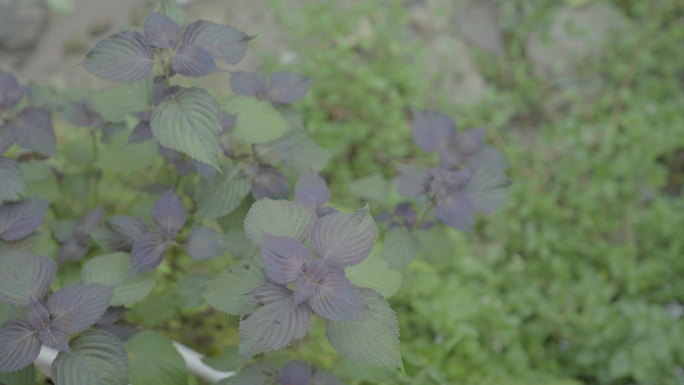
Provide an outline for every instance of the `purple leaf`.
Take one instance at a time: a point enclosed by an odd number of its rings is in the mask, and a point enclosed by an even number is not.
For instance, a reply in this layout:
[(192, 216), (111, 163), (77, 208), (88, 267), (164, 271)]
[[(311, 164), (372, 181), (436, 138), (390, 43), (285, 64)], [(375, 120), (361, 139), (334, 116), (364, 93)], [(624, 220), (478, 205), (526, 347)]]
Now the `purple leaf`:
[(230, 81), (232, 91), (237, 95), (242, 95), (246, 96), (259, 97), (266, 93), (263, 79), (258, 74), (251, 72), (237, 71), (232, 73)]
[(12, 201), (19, 200), (25, 188), (25, 183), (18, 164), (12, 159), (0, 157), (0, 182), (0, 201), (6, 200), (7, 201)]
[(144, 23), (144, 36), (147, 43), (155, 47), (165, 49), (175, 47), (179, 40), (181, 29), (175, 21), (164, 15), (152, 11), (147, 17)]
[(174, 97), (183, 89), (179, 86), (175, 85), (167, 88), (165, 82), (161, 82), (156, 85), (152, 98), (155, 105), (158, 105)]
[(331, 274), (331, 268), (327, 265), (323, 259), (318, 259), (305, 265), (296, 281), (294, 289), (294, 303), (297, 304), (304, 302), (314, 295), (317, 290), (319, 285), (326, 275)]
[(127, 308), (120, 306), (110, 306), (96, 323), (98, 325), (102, 326), (107, 325), (111, 325), (115, 323), (123, 317), (127, 310)]
[(104, 123), (103, 119), (100, 115), (94, 108), (91, 103), (82, 101), (83, 102), (76, 102), (68, 104), (65, 109), (61, 113), (62, 117), (69, 122), (79, 127), (101, 127)]
[(454, 140), (456, 144), (458, 149), (462, 154), (466, 156), (470, 156), (476, 153), (482, 147), (484, 140), (484, 136), (485, 132), (481, 129), (471, 129), (457, 134)]
[(156, 202), (153, 209), (153, 216), (159, 231), (169, 239), (172, 239), (176, 237), (179, 231), (185, 225), (185, 212), (181, 200), (172, 190), (167, 190)]
[(42, 303), (38, 300), (31, 298), (27, 311), (28, 325), (34, 330), (40, 330), (45, 329), (49, 326), (51, 319), (50, 312), (48, 308)]
[(279, 170), (275, 168), (267, 166), (259, 166), (257, 172), (257, 174), (252, 181), (252, 195), (256, 200), (266, 198), (275, 200), (288, 198), (290, 189), (289, 182), (283, 173)]
[(311, 320), (311, 311), (305, 303), (294, 306), (292, 298), (287, 298), (263, 306), (247, 317), (241, 320), (239, 328), (240, 346), (240, 353), (244, 358), (249, 358), (257, 354), (286, 347), (293, 340), (305, 336), (310, 326)]
[(94, 234), (96, 240), (101, 247), (108, 251), (123, 251), (130, 252), (135, 241), (144, 234), (149, 232), (144, 222), (138, 218), (129, 216), (116, 216), (109, 219), (108, 223), (98, 232)]
[(192, 44), (204, 48), (211, 55), (214, 60), (223, 60), (229, 64), (235, 65), (243, 59), (246, 53), (247, 47), (248, 36), (240, 31), (232, 27), (217, 24), (212, 22), (199, 20), (192, 23), (187, 26), (183, 37), (183, 44)]
[(266, 276), (276, 283), (285, 285), (295, 281), (302, 273), (302, 269), (305, 264), (313, 262), (313, 255), (310, 249), (298, 241), (288, 237), (265, 234), (264, 237), (265, 242), (261, 249), (260, 255), (263, 262)]
[(397, 164), (398, 175), (395, 179), (395, 185), (397, 190), (402, 196), (409, 197), (416, 197), (426, 193), (428, 191), (430, 176), (427, 171), (423, 169), (419, 170), (410, 165)]
[(20, 102), (25, 93), (25, 89), (20, 86), (15, 76), (7, 72), (0, 70), (0, 112), (14, 106)]
[(343, 385), (341, 381), (331, 374), (326, 372), (320, 371), (315, 371), (311, 380), (310, 385)]
[(295, 186), (295, 196), (296, 200), (310, 206), (319, 207), (327, 203), (330, 198), (330, 191), (325, 180), (316, 173), (312, 172), (308, 172), (300, 176)]
[(6, 203), (0, 207), (0, 239), (8, 241), (15, 241), (26, 237), (36, 231), (43, 222), (50, 203), (34, 198), (29, 198), (22, 202), (16, 203)]
[(98, 284), (81, 284), (62, 288), (55, 292), (49, 299), (47, 305), (52, 316), (52, 325), (62, 330), (67, 334), (71, 334), (79, 332), (89, 327), (99, 320), (105, 312), (113, 295), (114, 287)]
[(149, 140), (153, 138), (151, 127), (149, 121), (140, 121), (135, 127), (131, 133), (128, 139), (128, 144), (135, 143), (141, 143)]
[(319, 219), (314, 226), (311, 233), (311, 240), (319, 257), (325, 260), (328, 265), (342, 267), (354, 265), (363, 261), (370, 253), (377, 237), (377, 228), (369, 212), (368, 204), (354, 213), (331, 213)]
[(50, 115), (46, 111), (36, 108), (27, 108), (20, 113), (15, 120), (10, 123), (10, 126), (13, 131), (14, 139), (18, 145), (46, 156), (55, 155), (57, 151), (56, 140)]
[(131, 272), (134, 274), (139, 274), (144, 272), (153, 270), (161, 264), (167, 247), (167, 239), (164, 235), (157, 232), (151, 232), (143, 235), (136, 240), (132, 248), (131, 255)]
[(192, 160), (192, 164), (194, 165), (196, 170), (204, 179), (209, 180), (216, 174), (216, 169), (211, 166), (201, 162), (194, 160)]
[(172, 59), (172, 67), (178, 74), (189, 77), (201, 77), (213, 73), (223, 71), (215, 64), (214, 60), (207, 50), (200, 46), (188, 44), (183, 44)]
[(293, 298), (293, 292), (285, 286), (270, 282), (262, 285), (253, 290), (249, 294), (249, 298), (246, 302), (246, 306), (250, 307), (259, 304), (265, 305), (276, 302), (287, 300)]
[(185, 249), (190, 256), (198, 260), (206, 260), (223, 254), (227, 248), (225, 239), (222, 234), (211, 228), (206, 226), (197, 226), (191, 230), (185, 244)]
[(314, 312), (324, 318), (337, 321), (354, 321), (364, 316), (367, 312), (367, 306), (361, 296), (345, 276), (343, 270), (337, 270), (326, 274), (323, 278), (317, 285), (316, 290), (308, 302)]
[(312, 369), (306, 362), (294, 360), (289, 362), (282, 367), (279, 374), (280, 385), (309, 385), (312, 377)]
[(470, 202), (476, 211), (483, 212), (491, 212), (503, 204), (506, 198), (507, 190), (510, 182), (506, 176), (499, 172), (485, 169), (476, 169), (473, 173), (463, 190), (463, 193)]
[(8, 125), (0, 126), (0, 155), (4, 154), (14, 144), (15, 140), (13, 131), (12, 127), (9, 123)]
[(465, 195), (459, 192), (454, 192), (438, 200), (435, 211), (436, 217), (449, 226), (463, 231), (472, 232), (475, 224), (475, 210), (473, 206)]
[(5, 322), (0, 328), (0, 346), (3, 346), (0, 350), (0, 373), (7, 373), (16, 371), (30, 365), (37, 357), (40, 351), (41, 343), (38, 337), (38, 333), (32, 330), (24, 320), (17, 319), (13, 319)]
[(58, 253), (58, 259), (59, 263), (80, 261), (87, 253), (89, 249), (89, 240), (82, 237), (70, 237), (61, 247)]
[(276, 72), (271, 76), (268, 87), (267, 93), (269, 98), (274, 102), (284, 104), (288, 104), (296, 102), (302, 99), (307, 93), (310, 83), (310, 78), (298, 74), (285, 72)]
[(23, 306), (28, 305), (31, 299), (40, 300), (44, 298), (48, 291), (57, 269), (57, 264), (49, 258), (37, 256), (23, 252), (11, 252), (0, 255), (0, 300), (14, 305)]
[(230, 131), (235, 126), (237, 119), (237, 115), (232, 114), (227, 112), (221, 111), (222, 117), (222, 123), (223, 133), (226, 133)]
[(76, 235), (86, 235), (90, 232), (98, 229), (102, 225), (103, 217), (102, 208), (99, 206), (89, 212), (84, 216), (78, 220), (75, 226), (74, 231)]
[(52, 324), (48, 329), (39, 330), (38, 336), (40, 341), (46, 346), (50, 348), (58, 350), (67, 352), (71, 352), (69, 345), (69, 339), (68, 334), (63, 331), (59, 328)]
[(413, 116), (413, 137), (419, 147), (428, 152), (435, 152), (444, 149), (456, 132), (455, 124), (451, 118), (437, 111), (429, 110), (431, 111), (414, 111)]
[(436, 196), (440, 197), (462, 190), (472, 175), (470, 170), (466, 168), (455, 171), (451, 171), (440, 168), (433, 168), (428, 171), (432, 177), (430, 184), (430, 189)]
[(119, 83), (125, 83), (132, 82), (143, 79), (149, 75), (153, 67), (153, 58), (151, 48), (146, 44), (143, 36), (137, 32), (125, 31), (114, 34), (97, 43), (95, 47), (87, 54), (83, 66), (89, 72), (104, 79)]
[[(260, 363), (241, 370), (234, 376), (230, 378), (229, 385), (276, 385), (276, 382), (278, 373), (270, 364), (264, 363)], [(223, 384), (222, 380), (219, 384)]]
[(497, 149), (488, 145), (483, 145), (481, 149), (474, 154), (466, 159), (466, 166), (472, 169), (484, 169), (495, 172), (502, 173), (511, 166), (503, 154)]

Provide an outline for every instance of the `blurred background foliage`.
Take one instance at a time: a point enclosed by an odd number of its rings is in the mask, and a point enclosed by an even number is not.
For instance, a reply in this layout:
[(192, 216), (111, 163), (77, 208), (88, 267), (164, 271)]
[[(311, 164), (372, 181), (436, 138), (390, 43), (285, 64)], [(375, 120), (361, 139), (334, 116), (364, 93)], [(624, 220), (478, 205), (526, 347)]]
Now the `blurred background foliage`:
[[(264, 0), (287, 41), (287, 49), (266, 51), (259, 58), (266, 72), (288, 69), (314, 78), (310, 92), (296, 107), (303, 116), (303, 126), (316, 142), (332, 151), (332, 159), (322, 173), (331, 186), (333, 203), (350, 209), (368, 200), (375, 214), (402, 201), (390, 187), (397, 160), (430, 165), (435, 160), (412, 144), (410, 115), (413, 108), (436, 108), (455, 118), (459, 129), (486, 128), (488, 140), (508, 156), (512, 183), (507, 204), (479, 222), (474, 235), (445, 230), (420, 237), (423, 255), (402, 270), (402, 287), (390, 301), (399, 318), (405, 374), (364, 367), (340, 359), (325, 341), (323, 324), (315, 324), (310, 335), (293, 349), (268, 356), (279, 364), (297, 356), (332, 371), (349, 384), (571, 385), (684, 384), (684, 198), (684, 3), (677, 0), (426, 0), (304, 1)], [(92, 147), (87, 130), (67, 130), (57, 121), (60, 149), (67, 157), (56, 161), (64, 175), (46, 178), (50, 167), (34, 161), (22, 169), (32, 194), (60, 204), (65, 212), (53, 213), (56, 218), (82, 216), (88, 209), (91, 190), (87, 165), (95, 150), (113, 166), (100, 191), (106, 211), (148, 217), (155, 198), (139, 192), (158, 192), (147, 180), (171, 181), (174, 172), (149, 155), (156, 149), (121, 150), (126, 136), (112, 136), (110, 149)], [(206, 353), (220, 354), (210, 362), (227, 371), (241, 364), (236, 351), (238, 321), (196, 303), (211, 272), (222, 270), (231, 260), (218, 259), (197, 267), (188, 259), (174, 254), (160, 268), (160, 278), (153, 294), (126, 315), (128, 322), (160, 330)], [(78, 266), (65, 266), (60, 281), (63, 286), (80, 278)], [(155, 166), (132, 176), (117, 173), (133, 165)], [(210, 82), (220, 95), (228, 92), (228, 81)], [(55, 253), (56, 244), (44, 241), (45, 254)], [(241, 224), (221, 223), (225, 230)]]

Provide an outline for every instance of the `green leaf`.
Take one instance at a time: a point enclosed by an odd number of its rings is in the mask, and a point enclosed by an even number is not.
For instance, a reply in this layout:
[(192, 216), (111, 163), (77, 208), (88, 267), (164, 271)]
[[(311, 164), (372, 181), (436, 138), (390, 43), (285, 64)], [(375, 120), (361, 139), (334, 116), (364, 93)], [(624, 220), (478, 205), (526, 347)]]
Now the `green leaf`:
[(94, 107), (106, 121), (117, 122), (122, 121), (125, 115), (135, 112), (144, 111), (148, 110), (151, 103), (151, 98), (154, 88), (153, 79), (150, 77), (138, 81), (119, 85), (105, 89), (94, 94), (91, 101)]
[(381, 173), (375, 173), (362, 178), (361, 178), (350, 183), (349, 187), (352, 194), (363, 200), (366, 200), (376, 202), (385, 202), (390, 189), (390, 183), (383, 177)]
[(302, 131), (296, 130), (288, 133), (281, 139), (262, 145), (256, 147), (258, 157), (271, 164), (281, 164), (293, 173), (299, 174), (311, 171), (319, 172), (325, 167), (331, 156), (330, 151), (320, 146), (310, 138), (307, 134)]
[(247, 314), (254, 308), (245, 306), (248, 299), (248, 294), (255, 289), (265, 283), (265, 278), (263, 272), (255, 266), (250, 264), (238, 264), (228, 268), (221, 273), (214, 279), (208, 283), (204, 298), (208, 304), (218, 310), (228, 314), (237, 315)]
[(101, 330), (88, 330), (71, 341), (70, 346), (72, 350), (71, 354), (60, 351), (52, 365), (56, 385), (129, 385), (129, 361), (121, 341), (112, 335)]
[(418, 255), (420, 248), (418, 241), (414, 235), (403, 226), (398, 226), (387, 230), (384, 238), (382, 250), (382, 257), (392, 269), (399, 269), (405, 266), (413, 260)]
[(174, 21), (181, 26), (187, 24), (187, 16), (183, 9), (179, 5), (176, 0), (163, 0), (160, 6), (159, 13), (168, 17)]
[(10, 319), (17, 318), (25, 318), (27, 315), (27, 310), (25, 306), (13, 305), (0, 300), (0, 326), (6, 321)]
[(374, 253), (360, 264), (345, 268), (345, 272), (347, 277), (355, 286), (373, 289), (381, 294), (386, 298), (390, 297), (397, 292), (401, 284), (401, 273), (395, 270), (390, 269), (385, 261), (376, 254)]
[(418, 241), (420, 248), (421, 254), (425, 256), (428, 260), (434, 263), (451, 263), (453, 260), (455, 251), (455, 246), (453, 240), (451, 239), (444, 226), (434, 226), (427, 230), (419, 230), (414, 232), (414, 235)]
[(24, 195), (28, 197), (34, 197), (45, 200), (49, 202), (54, 202), (60, 199), (60, 191), (55, 174), (50, 166), (43, 162), (21, 162), (20, 167), (26, 185)]
[(128, 144), (129, 130), (124, 130), (113, 135), (106, 145), (100, 145), (98, 159), (95, 167), (106, 172), (122, 174), (128, 174), (145, 170), (155, 164), (158, 158), (158, 150), (155, 141), (149, 141), (141, 143), (134, 143)]
[(207, 91), (199, 88), (191, 87), (178, 92), (175, 97), (163, 102), (156, 107), (152, 115), (151, 124), (153, 135), (161, 145), (187, 154), (194, 159), (218, 168), (217, 158), (220, 147), (220, 135), (222, 131), (222, 118), (215, 100)]
[(0, 183), (0, 202), (5, 201), (15, 201), (20, 199), (25, 188), (25, 183), (18, 164), (12, 159), (0, 157), (0, 179), (3, 183)]
[(237, 116), (236, 124), (230, 133), (235, 137), (248, 143), (256, 144), (269, 142), (281, 138), (290, 128), (289, 124), (270, 102), (250, 97), (240, 96), (233, 96), (224, 101), (224, 106), (227, 111)]
[(259, 245), (263, 244), (263, 233), (277, 236), (284, 236), (303, 241), (307, 238), (312, 227), (318, 218), (314, 209), (299, 202), (294, 202), (282, 200), (273, 200), (265, 198), (255, 202), (250, 209), (244, 221), (245, 229), (245, 233), (255, 245)]
[(203, 294), (206, 290), (207, 283), (213, 278), (209, 275), (198, 273), (191, 273), (186, 275), (179, 283), (176, 289), (177, 295), (179, 299), (179, 306), (182, 308), (193, 308), (201, 305), (204, 303)]
[(363, 297), (369, 307), (370, 314), (361, 320), (349, 322), (327, 321), (327, 329), (326, 334), (333, 348), (341, 355), (365, 365), (378, 366), (394, 366), (403, 368), (399, 346), (399, 325), (395, 314), (387, 302), (380, 294), (369, 289), (359, 289), (359, 292)]
[(136, 304), (130, 312), (134, 320), (134, 323), (147, 328), (156, 327), (165, 323), (177, 316), (178, 312), (178, 304), (179, 300), (174, 290), (167, 290), (156, 292), (148, 296), (142, 301)]
[(160, 333), (155, 331), (142, 331), (134, 335), (125, 342), (125, 348), (128, 354), (130, 361), (130, 368), (131, 384), (138, 385), (156, 385), (160, 384), (169, 385), (183, 385), (187, 384), (187, 371), (184, 360), (174, 347), (171, 340), (167, 337)]
[(230, 165), (225, 165), (221, 174), (217, 174), (210, 180), (202, 180), (198, 185), (196, 191), (197, 212), (196, 214), (199, 219), (211, 219), (220, 217), (229, 214), (235, 210), (249, 192), (251, 188), (251, 178), (245, 175), (237, 168)]
[(244, 359), (239, 353), (239, 348), (235, 346), (228, 346), (222, 354), (215, 356), (206, 357), (202, 359), (203, 362), (213, 368), (220, 371), (235, 371), (242, 366)]
[(116, 286), (113, 296), (110, 302), (110, 306), (118, 306), (135, 303), (143, 300), (150, 292), (155, 285), (156, 277), (155, 272), (149, 272), (129, 277), (130, 269), (130, 255), (122, 252), (118, 252), (96, 257), (87, 262), (82, 269), (82, 278), (84, 283), (98, 283), (108, 285)]
[(0, 373), (0, 384), (11, 385), (32, 385), (36, 384), (36, 375), (35, 366), (32, 364), (22, 369), (11, 373)]

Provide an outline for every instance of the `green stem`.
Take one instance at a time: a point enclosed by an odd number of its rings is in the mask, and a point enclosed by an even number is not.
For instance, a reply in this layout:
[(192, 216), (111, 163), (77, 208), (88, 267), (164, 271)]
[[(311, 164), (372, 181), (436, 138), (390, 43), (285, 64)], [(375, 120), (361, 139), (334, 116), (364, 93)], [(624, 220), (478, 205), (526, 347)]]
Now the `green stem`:
[(100, 201), (99, 190), (99, 184), (98, 171), (95, 165), (99, 158), (99, 152), (97, 142), (97, 128), (90, 128), (91, 137), (91, 141), (93, 157), (91, 165), (91, 172), (93, 175), (93, 200), (94, 205), (98, 205)]
[(429, 203), (423, 210), (418, 217), (418, 218), (414, 224), (412, 229), (414, 230), (418, 228), (425, 220), (428, 214), (435, 205), (437, 200), (433, 197), (434, 198), (430, 199)]

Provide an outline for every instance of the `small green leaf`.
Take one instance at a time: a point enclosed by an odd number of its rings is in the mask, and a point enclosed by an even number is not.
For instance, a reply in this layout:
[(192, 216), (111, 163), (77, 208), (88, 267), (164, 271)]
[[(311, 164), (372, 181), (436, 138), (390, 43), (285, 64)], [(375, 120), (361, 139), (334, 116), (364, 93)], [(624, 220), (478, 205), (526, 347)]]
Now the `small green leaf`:
[(290, 128), (289, 124), (270, 102), (250, 97), (240, 96), (235, 96), (224, 101), (224, 106), (227, 111), (237, 116), (237, 120), (235, 125), (231, 132), (234, 136), (248, 143), (256, 144), (269, 142), (281, 138)]
[(206, 90), (193, 87), (181, 90), (172, 98), (159, 104), (155, 109), (152, 115), (151, 124), (153, 135), (161, 145), (187, 154), (194, 159), (218, 168), (217, 158), (220, 147), (220, 135), (222, 131), (222, 118), (215, 100)]
[(387, 230), (383, 243), (382, 252), (382, 257), (392, 269), (400, 269), (412, 261), (418, 255), (420, 248), (418, 241), (414, 235), (403, 226), (399, 226)]
[(36, 384), (36, 377), (35, 366), (32, 364), (22, 369), (11, 373), (0, 373), (0, 384), (11, 385), (32, 385)]
[(193, 308), (201, 305), (204, 303), (203, 294), (206, 290), (207, 283), (213, 278), (209, 275), (197, 273), (189, 273), (179, 283), (176, 289), (177, 295), (179, 299), (179, 306), (182, 308)]
[(288, 133), (280, 139), (266, 144), (257, 146), (256, 150), (259, 158), (271, 164), (281, 164), (293, 173), (301, 174), (311, 171), (319, 172), (325, 167), (331, 156), (330, 151), (320, 146), (315, 142), (305, 133), (299, 130), (295, 130)]
[(128, 140), (129, 130), (124, 130), (113, 135), (107, 144), (100, 146), (99, 151), (98, 159), (95, 167), (106, 172), (122, 174), (128, 174), (132, 172), (140, 172), (154, 165), (158, 158), (158, 151), (156, 143), (149, 141), (141, 143), (135, 143), (127, 144)]
[(197, 217), (201, 219), (211, 219), (220, 217), (231, 213), (238, 207), (251, 188), (251, 180), (238, 169), (230, 165), (225, 165), (221, 174), (217, 174), (210, 180), (203, 180), (198, 184), (196, 192), (197, 212)]
[(140, 385), (155, 385), (159, 384), (170, 385), (183, 385), (187, 384), (187, 370), (183, 358), (174, 347), (171, 340), (167, 337), (160, 333), (155, 331), (142, 331), (134, 335), (125, 342), (125, 348), (128, 354), (130, 361), (130, 368), (131, 384)]
[(106, 120), (112, 122), (117, 122), (122, 121), (125, 115), (135, 112), (148, 110), (151, 103), (151, 98), (154, 88), (153, 79), (149, 77), (136, 82), (123, 84), (108, 88), (94, 94), (92, 98), (92, 104), (99, 114)]
[(369, 307), (370, 314), (361, 320), (348, 322), (332, 321), (327, 321), (327, 330), (326, 334), (333, 348), (341, 355), (365, 365), (378, 366), (394, 366), (403, 368), (399, 346), (399, 325), (395, 314), (385, 299), (379, 294), (369, 289), (360, 289), (359, 291)]
[(301, 203), (282, 200), (271, 200), (266, 198), (255, 202), (250, 209), (244, 221), (245, 229), (245, 233), (255, 245), (259, 245), (263, 244), (263, 234), (268, 234), (276, 236), (284, 236), (303, 241), (308, 237), (312, 227), (318, 218), (315, 212), (312, 208)]
[(70, 342), (71, 354), (60, 351), (52, 365), (56, 385), (129, 385), (129, 361), (121, 341), (112, 335), (101, 330), (88, 330)]
[(402, 277), (400, 272), (390, 269), (385, 261), (374, 253), (360, 264), (345, 268), (345, 272), (347, 277), (355, 286), (369, 288), (378, 292), (386, 298), (390, 297), (397, 292), (401, 284)]
[(168, 17), (174, 21), (181, 26), (187, 24), (187, 16), (183, 9), (179, 5), (176, 0), (163, 0), (160, 6), (159, 13)]
[(390, 183), (379, 173), (375, 173), (351, 182), (349, 186), (351, 193), (362, 200), (366, 200), (374, 202), (385, 202), (390, 189)]
[(254, 265), (245, 264), (238, 264), (227, 269), (214, 279), (208, 283), (207, 290), (204, 295), (204, 299), (213, 307), (228, 314), (237, 315), (248, 314), (252, 308), (247, 306), (248, 294), (255, 289), (265, 283), (264, 273)]
[(206, 357), (201, 360), (208, 365), (217, 370), (224, 371), (234, 371), (238, 369), (243, 363), (244, 359), (239, 353), (239, 348), (236, 346), (228, 346), (222, 354), (215, 356)]
[(83, 283), (98, 283), (108, 285), (116, 286), (113, 296), (110, 302), (110, 306), (117, 306), (135, 303), (143, 300), (150, 292), (154, 286), (156, 280), (156, 276), (154, 272), (145, 273), (129, 277), (130, 269), (130, 255), (126, 253), (119, 252), (96, 257), (87, 262), (82, 270)]

